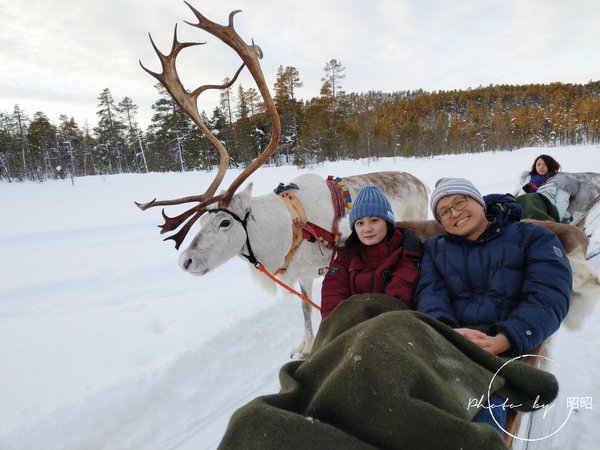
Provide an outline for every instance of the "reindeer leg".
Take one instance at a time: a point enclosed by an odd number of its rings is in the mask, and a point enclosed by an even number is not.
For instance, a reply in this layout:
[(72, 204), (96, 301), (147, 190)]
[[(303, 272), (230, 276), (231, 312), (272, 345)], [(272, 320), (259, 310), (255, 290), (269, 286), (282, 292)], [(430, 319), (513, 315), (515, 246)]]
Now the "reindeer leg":
[[(291, 357), (293, 359), (305, 359), (311, 351), (314, 340), (314, 336), (312, 324), (312, 308), (308, 303), (303, 301), (302, 304), (302, 309), (304, 321), (304, 334), (302, 342), (293, 350)], [(302, 280), (299, 282), (302, 295), (303, 294), (311, 299), (313, 279), (308, 280)]]

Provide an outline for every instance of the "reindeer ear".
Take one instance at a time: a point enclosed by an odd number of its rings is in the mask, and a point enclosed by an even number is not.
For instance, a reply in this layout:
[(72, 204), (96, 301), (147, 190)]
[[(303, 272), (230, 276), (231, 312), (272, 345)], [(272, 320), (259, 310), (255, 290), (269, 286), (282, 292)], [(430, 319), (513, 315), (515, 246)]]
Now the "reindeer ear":
[(252, 193), (253, 184), (254, 183), (250, 182), (247, 187), (240, 192), (235, 194), (232, 200), (232, 208), (237, 212), (243, 217), (250, 211), (251, 207)]
[(247, 186), (242, 192), (242, 193), (246, 193), (247, 191), (247, 193), (250, 198), (253, 187), (253, 182), (249, 182)]

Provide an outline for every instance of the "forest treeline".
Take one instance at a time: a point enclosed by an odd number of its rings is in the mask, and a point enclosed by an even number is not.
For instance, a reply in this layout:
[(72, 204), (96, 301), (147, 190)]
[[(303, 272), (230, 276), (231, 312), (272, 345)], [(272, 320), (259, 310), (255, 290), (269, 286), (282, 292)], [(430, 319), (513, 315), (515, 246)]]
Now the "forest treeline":
[[(272, 92), (282, 125), (280, 151), (272, 157), (271, 164), (294, 164), (303, 167), (328, 160), (397, 156), (430, 156), (442, 154), (514, 149), (527, 146), (550, 146), (600, 143), (600, 81), (577, 84), (492, 85), (473, 89), (431, 92), (415, 91), (347, 93), (343, 90), (344, 66), (333, 58), (324, 67), (320, 96), (305, 101), (297, 98), (297, 90), (304, 85), (296, 68), (280, 66)], [(61, 115), (58, 124), (52, 123), (43, 112), (36, 112), (31, 118), (15, 104), (13, 112), (0, 112), (0, 179), (7, 181), (33, 180), (38, 182), (50, 179), (90, 175), (156, 171), (212, 170), (218, 163), (216, 150), (172, 100), (164, 88), (157, 83), (157, 99), (152, 106), (153, 116), (147, 130), (141, 130), (136, 120), (138, 107), (129, 96), (116, 103), (107, 87), (98, 95), (97, 126), (81, 125), (72, 117)], [(219, 105), (209, 114), (201, 112), (202, 119), (228, 150), (232, 167), (244, 167), (259, 154), (269, 140), (271, 127), (257, 89), (240, 86), (222, 90)]]

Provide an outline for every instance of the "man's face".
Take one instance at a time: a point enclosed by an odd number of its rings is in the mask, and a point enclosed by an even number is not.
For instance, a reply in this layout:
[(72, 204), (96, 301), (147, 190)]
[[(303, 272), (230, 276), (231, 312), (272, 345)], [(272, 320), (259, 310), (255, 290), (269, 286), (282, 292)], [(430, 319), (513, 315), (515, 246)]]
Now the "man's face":
[(472, 240), (477, 239), (485, 230), (488, 224), (484, 209), (481, 204), (472, 198), (464, 195), (455, 194), (446, 196), (439, 200), (436, 206), (436, 214), (441, 221), (441, 223), (446, 232)]

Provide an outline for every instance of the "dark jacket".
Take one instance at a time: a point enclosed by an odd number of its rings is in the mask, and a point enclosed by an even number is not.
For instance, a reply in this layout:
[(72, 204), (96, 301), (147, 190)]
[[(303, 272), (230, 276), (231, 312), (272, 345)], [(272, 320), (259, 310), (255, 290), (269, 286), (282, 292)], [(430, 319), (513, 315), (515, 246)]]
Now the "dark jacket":
[(324, 320), (338, 304), (352, 295), (366, 293), (382, 293), (399, 298), (407, 305), (412, 307), (414, 293), (419, 275), (419, 265), (422, 254), (422, 245), (420, 241), (409, 229), (396, 229), (391, 237), (374, 246), (362, 246), (359, 251), (342, 248), (336, 258), (331, 265), (322, 285), (321, 306), (321, 315)]
[(563, 246), (554, 234), (541, 226), (526, 222), (520, 222), (520, 207), (511, 195), (492, 194), (485, 197), (488, 217), (490, 224), (484, 233), (475, 241), (447, 234), (430, 238), (426, 241), (420, 279), (415, 296), (416, 308), (454, 327), (478, 328), (491, 336), (502, 332), (512, 344), (506, 355), (514, 356), (528, 353), (557, 330), (568, 310), (572, 281), (571, 269)]

